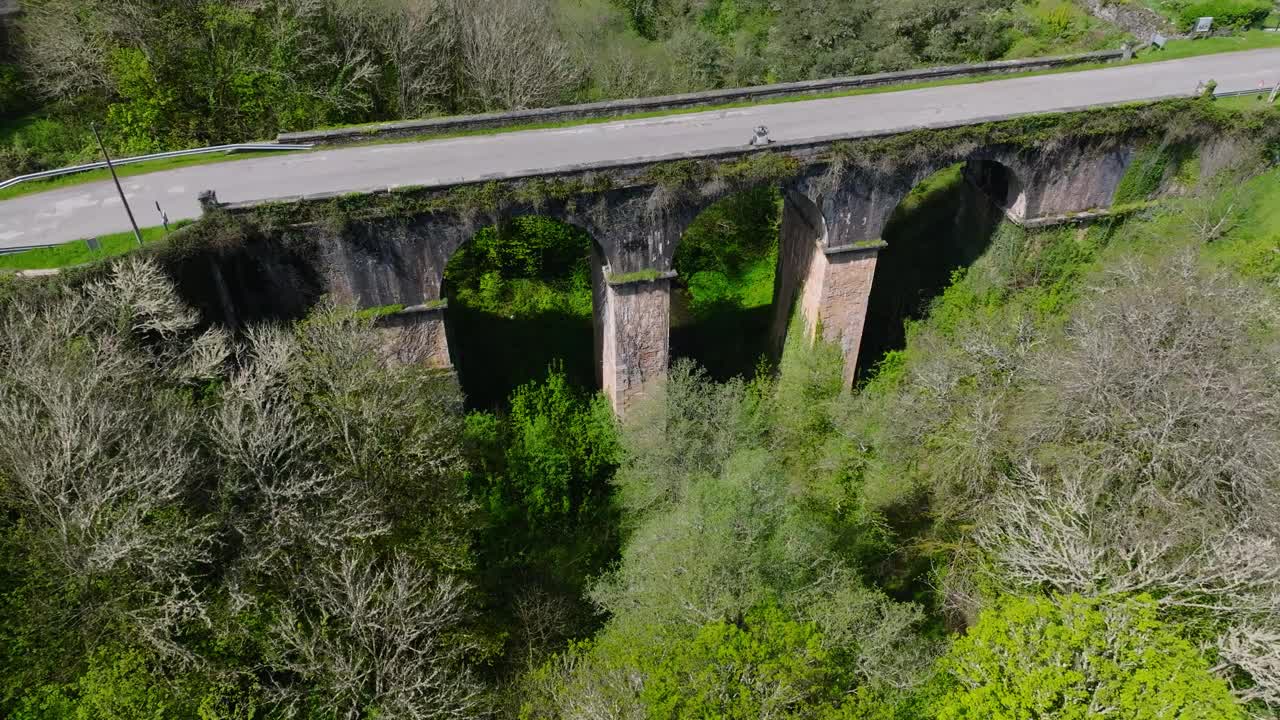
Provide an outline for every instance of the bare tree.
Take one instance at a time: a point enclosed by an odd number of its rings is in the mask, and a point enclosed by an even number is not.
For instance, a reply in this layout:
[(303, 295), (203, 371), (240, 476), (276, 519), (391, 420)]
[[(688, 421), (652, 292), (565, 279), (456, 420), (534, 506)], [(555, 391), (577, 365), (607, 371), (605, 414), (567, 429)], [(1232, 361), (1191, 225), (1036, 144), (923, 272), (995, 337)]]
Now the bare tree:
[(22, 21), (23, 63), (35, 87), (43, 97), (55, 100), (71, 99), (87, 93), (102, 92), (110, 89), (112, 83), (108, 67), (109, 42), (100, 4), (89, 0), (34, 0), (23, 3), (24, 14)]
[[(384, 569), (356, 552), (347, 552), (300, 578), (291, 602), (271, 628), (281, 668), (320, 688), (336, 717), (357, 720), (374, 710), (378, 717), (417, 720), (484, 717), (487, 713), (480, 683), (463, 668), (463, 656), (472, 649), (460, 627), (467, 617), (463, 597), (466, 587), (450, 577), (434, 577), (403, 556), (392, 559)], [(296, 687), (276, 688), (285, 707), (300, 711), (303, 700)]]
[(552, 22), (550, 8), (546, 0), (454, 0), (459, 3), (461, 23), (461, 65), (466, 89), (475, 105), (482, 110), (522, 109), (545, 106), (559, 101), (578, 80), (581, 71), (574, 63), (566, 43), (560, 38)]
[(79, 626), (87, 637), (122, 621), (164, 654), (187, 655), (172, 637), (185, 622), (203, 620), (204, 602), (197, 585), (196, 569), (209, 560), (215, 532), (209, 523), (195, 519), (189, 503), (192, 491), (206, 473), (193, 439), (197, 422), (189, 405), (178, 401), (157, 377), (188, 378), (202, 374), (221, 361), (216, 333), (199, 338), (198, 361), (180, 347), (189, 341), (196, 320), (155, 266), (144, 262), (119, 262), (105, 280), (66, 294), (62, 300), (38, 308), (17, 306), (0, 321), (0, 468), (5, 502), (22, 514), (34, 548), (77, 591), (78, 599), (67, 606), (49, 605), (49, 614)]
[(1217, 672), (1226, 673), (1237, 671), (1244, 673), (1252, 683), (1249, 687), (1234, 687), (1237, 696), (1246, 702), (1261, 701), (1273, 707), (1280, 707), (1280, 630), (1250, 625), (1241, 625), (1231, 629), (1218, 640), (1218, 647), (1222, 663), (1213, 669)]
[(1077, 473), (1052, 480), (1027, 467), (1005, 492), (998, 493), (991, 511), (1000, 521), (982, 526), (976, 534), (977, 542), (991, 552), (1004, 579), (1025, 587), (1042, 587), (1065, 593), (1077, 592), (1092, 595), (1156, 593), (1162, 605), (1207, 610), (1230, 617), (1280, 614), (1280, 543), (1248, 516), (1224, 522), (1220, 517), (1208, 517), (1194, 504), (1180, 503), (1159, 507), (1171, 499), (1140, 496), (1124, 499), (1115, 498), (1107, 485)]
[(1280, 461), (1280, 366), (1271, 338), (1273, 309), (1269, 298), (1199, 268), (1194, 256), (1185, 255), (1151, 265), (1123, 264), (1113, 270), (1071, 320), (1062, 342), (1043, 347), (1026, 363), (1030, 408), (1006, 426), (1013, 439), (1006, 456), (1022, 459), (1017, 469), (985, 483), (996, 490), (972, 506), (979, 520), (973, 537), (995, 565), (994, 579), (1013, 587), (1097, 595), (1150, 593), (1161, 605), (1206, 613), (1232, 629), (1220, 640), (1225, 673), (1246, 672), (1253, 682), (1240, 695), (1273, 703), (1278, 646), (1268, 643), (1280, 611), (1280, 487), (1274, 472)]
[(231, 508), (227, 523), (236, 531), (242, 565), (237, 569), (288, 578), (297, 567), (388, 531), (389, 524), (379, 513), (374, 493), (367, 487), (349, 482), (321, 464), (322, 433), (297, 405), (287, 381), (299, 353), (295, 339), (279, 328), (250, 331), (249, 363), (228, 381), (221, 406), (212, 420), (210, 433), (224, 470), (219, 491), (225, 507)]
[(1212, 242), (1228, 234), (1238, 227), (1242, 219), (1248, 199), (1243, 189), (1243, 181), (1227, 183), (1220, 187), (1213, 185), (1198, 197), (1191, 199), (1187, 214), (1192, 229), (1199, 240), (1206, 243)]
[(326, 3), (338, 22), (344, 35), (344, 44), (368, 47), (378, 54), (394, 75), (396, 108), (401, 117), (419, 116), (446, 105), (454, 90), (459, 34), (457, 8), (446, 0), (312, 0)]

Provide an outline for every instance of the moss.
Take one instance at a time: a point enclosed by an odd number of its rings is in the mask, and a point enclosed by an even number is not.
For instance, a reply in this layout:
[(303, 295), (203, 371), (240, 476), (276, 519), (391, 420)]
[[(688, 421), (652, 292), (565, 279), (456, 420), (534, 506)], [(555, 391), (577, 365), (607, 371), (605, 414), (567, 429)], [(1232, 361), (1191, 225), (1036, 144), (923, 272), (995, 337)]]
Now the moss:
[(697, 186), (711, 179), (707, 163), (695, 160), (680, 160), (653, 165), (647, 169), (641, 177), (642, 183), (670, 190), (677, 190)]
[(776, 183), (793, 178), (799, 174), (802, 169), (802, 164), (800, 160), (792, 156), (776, 152), (765, 152), (749, 155), (738, 161), (718, 164), (713, 167), (713, 173), (715, 177), (737, 185), (752, 185), (769, 182)]
[(610, 274), (607, 279), (608, 284), (617, 285), (641, 282), (652, 282), (657, 280), (663, 276), (658, 270), (646, 269), (630, 273), (618, 274)]
[(356, 312), (356, 317), (360, 319), (375, 319), (394, 314), (406, 309), (403, 304), (390, 304), (387, 305), (365, 308)]
[(855, 249), (879, 249), (885, 247), (887, 244), (883, 239), (872, 239), (870, 240), (864, 240), (855, 242), (848, 247)]
[(1117, 187), (1113, 201), (1117, 206), (1148, 199), (1159, 189), (1170, 161), (1170, 154), (1167, 147), (1163, 144), (1158, 145), (1150, 144), (1139, 151), (1130, 164)]
[(918, 161), (949, 153), (953, 148), (967, 144), (1002, 145), (1018, 148), (1032, 148), (1055, 142), (1104, 138), (1152, 137), (1164, 134), (1168, 127), (1184, 127), (1203, 136), (1226, 133), (1276, 133), (1274, 122), (1269, 122), (1270, 112), (1244, 112), (1203, 99), (1197, 98), (1099, 108), (1077, 112), (1041, 114), (982, 124), (940, 129), (919, 129), (887, 137), (834, 143), (824, 157), (829, 164), (844, 166), (858, 160)]
[(737, 188), (784, 183), (798, 176), (808, 164), (828, 164), (830, 178), (835, 181), (847, 166), (861, 160), (894, 163), (922, 162), (953, 153), (958, 146), (994, 145), (1030, 148), (1057, 142), (1103, 138), (1137, 139), (1163, 137), (1172, 126), (1190, 137), (1237, 133), (1265, 139), (1280, 136), (1273, 109), (1247, 111), (1202, 99), (1182, 99), (1066, 113), (1037, 115), (957, 128), (913, 130), (893, 136), (835, 143), (822, 155), (798, 158), (778, 150), (759, 151), (724, 160), (680, 160), (652, 165), (637, 176), (624, 170), (586, 174), (579, 177), (538, 178), (463, 185), (445, 191), (415, 188), (319, 200), (259, 205), (251, 213), (265, 229), (319, 223), (340, 231), (349, 222), (440, 213), (471, 219), (483, 215), (496, 216), (510, 203), (539, 207), (552, 200), (572, 206), (577, 200), (624, 186), (654, 185), (673, 201), (700, 192), (709, 182), (725, 182)]

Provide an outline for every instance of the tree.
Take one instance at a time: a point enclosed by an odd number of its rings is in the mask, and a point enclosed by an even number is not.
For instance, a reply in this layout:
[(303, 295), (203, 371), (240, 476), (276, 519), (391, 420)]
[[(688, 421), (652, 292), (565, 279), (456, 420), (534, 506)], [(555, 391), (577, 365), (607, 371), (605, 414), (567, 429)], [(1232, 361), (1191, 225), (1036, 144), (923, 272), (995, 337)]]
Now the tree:
[(448, 577), (434, 577), (408, 558), (397, 555), (384, 566), (357, 552), (346, 551), (317, 568), (294, 592), (270, 630), (278, 654), (277, 669), (299, 676), (307, 684), (281, 687), (276, 694), (290, 711), (308, 710), (351, 720), (374, 716), (429, 720), (482, 717), (486, 714), (482, 685), (466, 670), (463, 659), (474, 648), (462, 634), (462, 625), (467, 618), (463, 596), (466, 586)]
[(464, 92), (474, 106), (483, 111), (514, 110), (545, 106), (562, 101), (579, 80), (582, 71), (573, 63), (568, 47), (555, 30), (546, 0), (477, 0), (467, 3), (461, 30), (461, 69), (465, 79)]
[(1180, 720), (1244, 718), (1224, 683), (1211, 675), (1203, 657), (1171, 627), (1159, 621), (1150, 598), (1103, 601), (1073, 595), (1055, 598), (1008, 599), (986, 612), (966, 636), (957, 640), (939, 666), (951, 685), (939, 704), (938, 720), (977, 718), (996, 720), (1109, 717), (1137, 720), (1176, 718)]
[(335, 17), (342, 32), (347, 33), (344, 42), (368, 50), (371, 57), (393, 77), (392, 112), (399, 118), (417, 117), (437, 109), (449, 109), (456, 93), (454, 73), (458, 58), (458, 41), (460, 13), (464, 8), (444, 0), (362, 0), (358, 2), (343, 0), (326, 0), (326, 8)]
[(1221, 276), (1202, 272), (1191, 258), (1179, 257), (1149, 268), (1125, 263), (1111, 272), (1103, 291), (1074, 315), (1062, 346), (1046, 347), (1031, 358), (1027, 371), (1035, 387), (1014, 456), (1022, 459), (1000, 481), (974, 536), (996, 565), (996, 581), (1007, 587), (1099, 595), (1151, 592), (1159, 605), (1205, 613), (1233, 625), (1273, 627), (1280, 610), (1280, 498), (1273, 470), (1280, 455), (1280, 402), (1275, 356), (1266, 328), (1270, 302)]
[(842, 697), (841, 668), (813, 624), (790, 621), (777, 608), (767, 607), (749, 613), (740, 624), (720, 621), (704, 625), (691, 640), (670, 642), (662, 653), (649, 655), (641, 664), (647, 674), (641, 696), (651, 718), (723, 718), (727, 720), (754, 720), (758, 718), (810, 718)]
[(42, 97), (52, 100), (72, 100), (84, 95), (106, 92), (112, 85), (108, 62), (111, 45), (108, 33), (110, 15), (103, 15), (104, 7), (95, 3), (86, 4), (85, 0), (37, 0), (23, 3), (24, 12), (22, 37), (24, 66), (33, 85)]
[(211, 524), (198, 516), (196, 491), (209, 477), (194, 439), (198, 420), (183, 389), (217, 374), (226, 355), (226, 339), (221, 332), (195, 333), (196, 319), (153, 263), (126, 261), (117, 264), (103, 277), (38, 308), (18, 303), (0, 317), (0, 466), (0, 499), (7, 510), (22, 517), (9, 539), (27, 551), (20, 554), (26, 583), (18, 594), (21, 610), (36, 615), (49, 633), (62, 640), (68, 631), (88, 652), (108, 630), (120, 631), (168, 656), (191, 657), (175, 637), (185, 625), (203, 623), (206, 603), (198, 584), (199, 568), (211, 560), (216, 534)]

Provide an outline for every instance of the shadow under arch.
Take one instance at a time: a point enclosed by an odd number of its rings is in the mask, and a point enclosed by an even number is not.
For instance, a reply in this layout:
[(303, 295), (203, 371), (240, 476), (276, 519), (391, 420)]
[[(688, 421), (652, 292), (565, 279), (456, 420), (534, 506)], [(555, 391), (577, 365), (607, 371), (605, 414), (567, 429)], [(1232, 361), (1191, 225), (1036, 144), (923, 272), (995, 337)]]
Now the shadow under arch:
[(948, 287), (955, 271), (969, 266), (985, 252), (1006, 214), (1020, 216), (1025, 207), (1025, 194), (1015, 173), (1000, 161), (978, 156), (936, 171), (916, 184), (894, 209), (881, 236), (887, 245), (879, 252), (857, 364), (859, 381), (870, 378), (887, 353), (905, 348), (907, 322), (925, 317), (932, 302)]
[(445, 326), (452, 362), (471, 409), (504, 409), (512, 393), (523, 384), (545, 378), (550, 366), (562, 368), (570, 383), (592, 390), (598, 389), (593, 319), (595, 299), (592, 288), (592, 256), (604, 253), (596, 240), (583, 228), (546, 215), (520, 214), (482, 228), (454, 251), (447, 262), (440, 294), (446, 301)]
[(700, 211), (683, 231), (675, 247), (673, 266), (677, 273), (671, 295), (670, 356), (695, 359), (716, 380), (727, 380), (736, 376), (751, 377), (762, 358), (772, 357), (771, 333), (783, 195), (775, 185), (761, 185), (738, 190), (715, 201)]

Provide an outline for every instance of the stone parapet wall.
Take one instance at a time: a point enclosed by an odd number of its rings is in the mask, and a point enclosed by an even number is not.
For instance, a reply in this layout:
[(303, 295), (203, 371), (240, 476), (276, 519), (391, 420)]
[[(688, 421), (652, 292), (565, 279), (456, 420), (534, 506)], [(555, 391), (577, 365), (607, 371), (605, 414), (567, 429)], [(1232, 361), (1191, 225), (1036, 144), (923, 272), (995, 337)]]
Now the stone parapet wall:
[(778, 84), (666, 96), (622, 100), (528, 110), (381, 123), (364, 126), (284, 133), (278, 134), (278, 141), (284, 143), (344, 144), (368, 140), (419, 136), (543, 123), (615, 117), (648, 112), (693, 108), (840, 92), (865, 88), (933, 81), (941, 79), (1028, 72), (1121, 60), (1124, 54), (1119, 49), (1073, 55), (1000, 61)]

